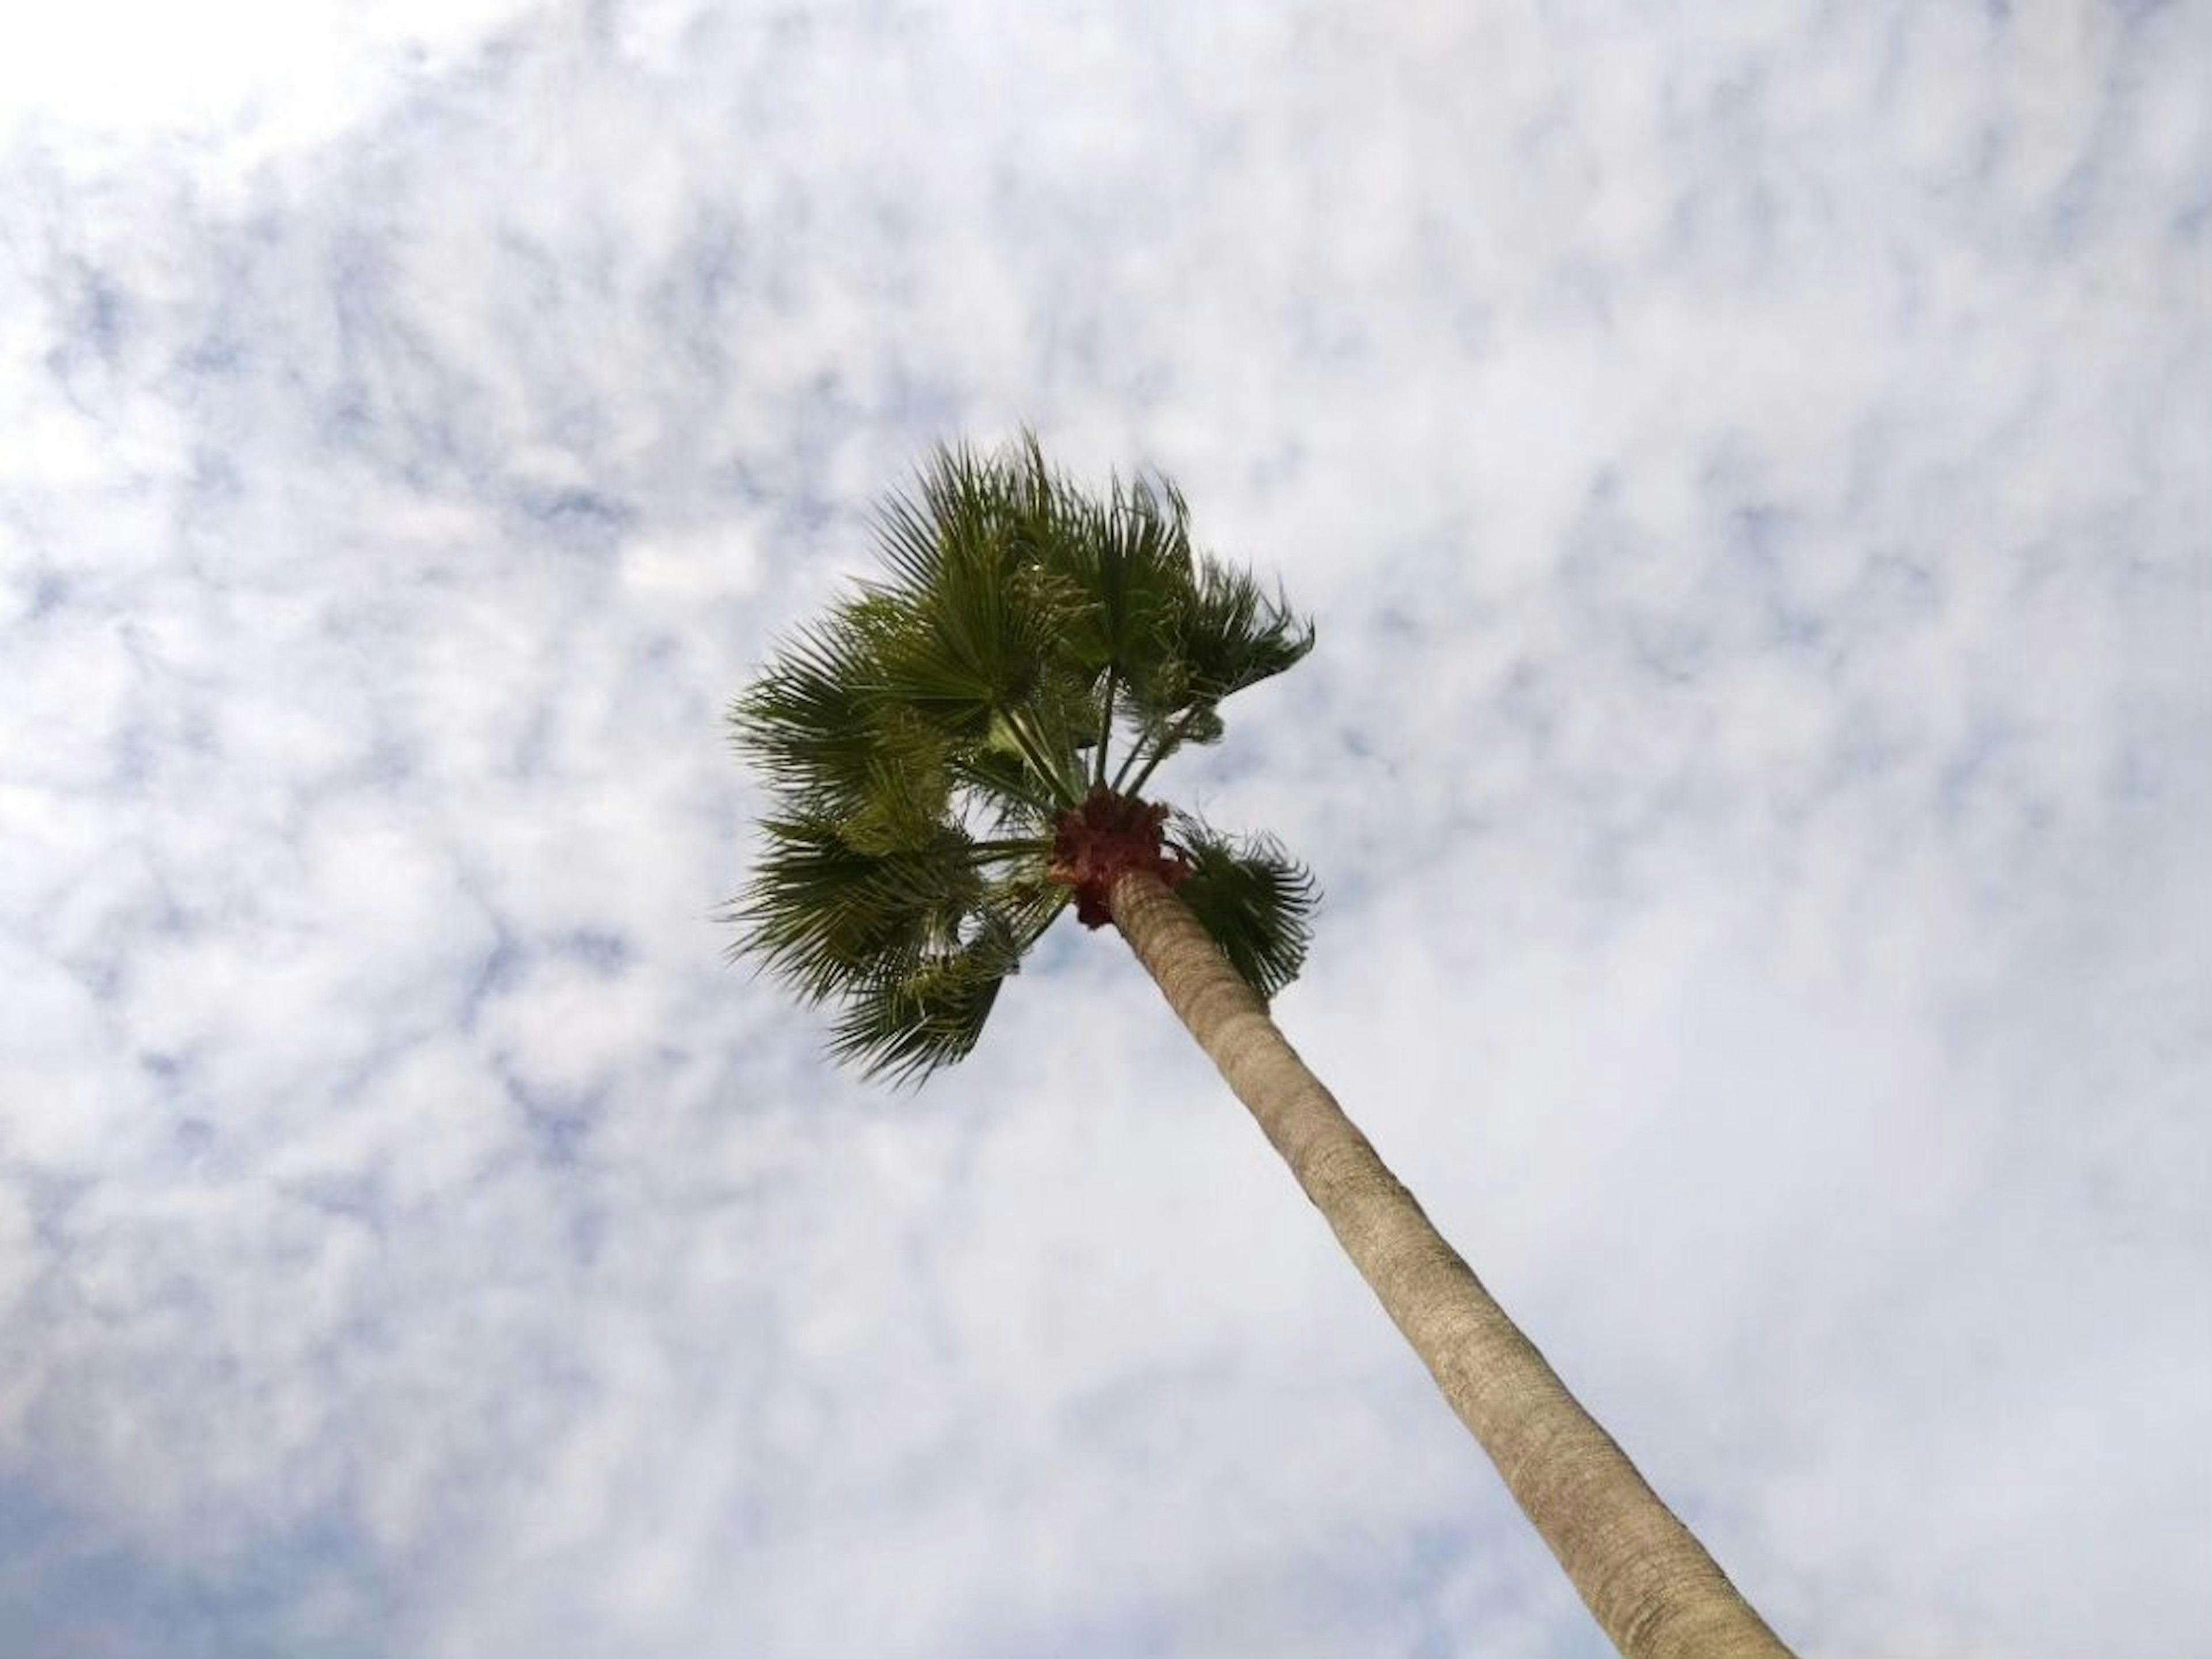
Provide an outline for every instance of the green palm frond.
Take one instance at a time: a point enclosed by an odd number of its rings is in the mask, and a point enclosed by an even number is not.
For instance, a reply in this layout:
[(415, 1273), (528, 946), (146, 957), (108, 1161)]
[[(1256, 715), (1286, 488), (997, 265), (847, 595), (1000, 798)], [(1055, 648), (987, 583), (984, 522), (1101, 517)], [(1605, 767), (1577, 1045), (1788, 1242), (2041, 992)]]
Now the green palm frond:
[[(878, 514), (879, 548), (892, 577), (889, 582), (863, 585), (876, 630), (869, 654), (870, 692), (913, 707), (951, 735), (972, 737), (1031, 697), (1054, 664), (1072, 617), (1087, 604), (1079, 588), (1038, 551), (1041, 544), (1058, 539), (1054, 505), (1040, 456), (980, 457), (964, 449), (942, 450), (921, 477), (920, 498), (896, 495)], [(1075, 745), (1070, 732), (1036, 758), (1042, 761)]]
[(1311, 651), (1316, 635), (1310, 620), (1301, 626), (1280, 594), (1269, 600), (1250, 574), (1202, 553), (1197, 558), (1193, 584), (1182, 604), (1169, 613), (1152, 669), (1133, 689), (1146, 713), (1162, 722), (1194, 710), (1208, 714), (1231, 695), (1288, 670)]
[(1322, 896), (1310, 872), (1268, 836), (1228, 838), (1189, 813), (1171, 812), (1169, 840), (1188, 857), (1194, 871), (1175, 889), (1240, 974), (1267, 1004), (1297, 978), (1311, 939), (1311, 920)]
[(927, 844), (948, 817), (953, 784), (948, 744), (910, 709), (890, 703), (869, 709), (866, 719), (872, 747), (866, 769), (867, 789), (860, 802), (838, 819), (839, 832), (851, 847), (863, 852), (890, 854)]
[(1042, 550), (1087, 602), (1071, 612), (1063, 637), (1063, 650), (1087, 675), (1095, 678), (1110, 670), (1124, 689), (1150, 672), (1177, 610), (1189, 594), (1194, 577), (1186, 504), (1171, 486), (1139, 478), (1128, 483), (1115, 479), (1105, 501), (1081, 498), (1055, 520), (1062, 532)]
[(1192, 693), (1212, 707), (1236, 692), (1288, 671), (1312, 650), (1316, 635), (1310, 619), (1301, 626), (1291, 611), (1279, 583), (1275, 599), (1267, 598), (1249, 572), (1204, 555), (1200, 558), (1195, 601), (1178, 614), (1172, 649), (1188, 667)]
[(995, 1003), (1006, 975), (964, 951), (928, 957), (914, 968), (873, 976), (846, 998), (830, 1033), (830, 1051), (838, 1062), (855, 1066), (866, 1080), (887, 1077), (895, 1085), (917, 1085), (939, 1066), (956, 1063), (972, 1051)]
[(1044, 668), (1053, 618), (1047, 608), (1026, 602), (1010, 565), (985, 549), (949, 554), (930, 592), (888, 618), (869, 653), (867, 693), (909, 707), (951, 737), (970, 737), (987, 728), (994, 714), (1024, 702)]
[(1294, 667), (1314, 647), (1316, 632), (1310, 618), (1301, 625), (1279, 592), (1270, 600), (1249, 573), (1203, 553), (1196, 556), (1195, 576), (1182, 603), (1170, 612), (1150, 668), (1131, 684), (1132, 699), (1143, 721), (1144, 737), (1129, 752), (1115, 785), (1139, 790), (1154, 769), (1185, 744), (1218, 742), (1226, 729), (1217, 710), (1226, 697)]
[(972, 1051), (1006, 978), (1019, 971), (1019, 960), (1069, 900), (1069, 890), (1045, 883), (1041, 877), (1000, 885), (962, 943), (953, 948), (886, 963), (848, 995), (831, 1033), (831, 1052), (840, 1061), (857, 1066), (865, 1078), (888, 1077), (895, 1085), (917, 1085), (939, 1066), (957, 1062)]
[(771, 788), (807, 794), (823, 812), (841, 815), (863, 807), (872, 792), (881, 735), (872, 721), (874, 702), (862, 686), (871, 671), (866, 634), (854, 625), (852, 606), (841, 606), (826, 623), (805, 626), (751, 684), (733, 702), (727, 715), (733, 743), (759, 768)]
[(775, 817), (763, 823), (768, 845), (745, 890), (722, 915), (744, 931), (730, 954), (754, 957), (807, 1000), (817, 1002), (857, 988), (887, 961), (908, 961), (956, 943), (961, 920), (981, 903), (987, 889), (970, 838), (956, 824), (938, 825), (929, 838), (887, 853), (856, 848), (837, 823), (803, 817)]

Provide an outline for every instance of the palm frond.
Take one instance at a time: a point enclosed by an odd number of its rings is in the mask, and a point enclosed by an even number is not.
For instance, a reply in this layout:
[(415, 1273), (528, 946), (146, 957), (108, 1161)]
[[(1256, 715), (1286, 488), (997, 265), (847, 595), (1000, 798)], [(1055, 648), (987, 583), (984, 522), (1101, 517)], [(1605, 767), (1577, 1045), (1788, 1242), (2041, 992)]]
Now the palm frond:
[(871, 719), (876, 701), (864, 687), (870, 674), (870, 639), (848, 605), (833, 611), (828, 622), (804, 626), (728, 708), (727, 721), (734, 745), (757, 765), (772, 788), (809, 794), (826, 811), (845, 813), (863, 805), (874, 786), (881, 732)]
[(994, 714), (1024, 700), (1041, 670), (1049, 634), (1034, 609), (1017, 605), (1009, 570), (999, 569), (981, 553), (962, 553), (946, 559), (937, 586), (925, 599), (908, 605), (876, 642), (869, 661), (868, 693), (910, 706), (951, 737), (971, 737), (987, 727)]
[(1266, 1004), (1297, 977), (1311, 939), (1311, 921), (1322, 895), (1309, 869), (1289, 856), (1279, 842), (1266, 835), (1232, 839), (1212, 830), (1190, 813), (1176, 811), (1170, 814), (1170, 842), (1187, 855), (1194, 870), (1176, 889), (1230, 961)]
[(994, 720), (1030, 702), (1053, 664), (1070, 619), (1086, 602), (1077, 586), (1037, 555), (1040, 538), (1051, 539), (1048, 504), (1040, 505), (1037, 482), (1017, 459), (977, 457), (965, 450), (945, 449), (922, 477), (921, 500), (896, 496), (878, 516), (879, 550), (892, 575), (888, 583), (866, 584), (872, 632), (866, 684), (872, 694), (912, 707), (952, 738), (988, 734)]
[(1018, 972), (1020, 959), (1068, 902), (1068, 890), (1045, 883), (1039, 878), (1002, 884), (993, 902), (980, 913), (968, 937), (954, 948), (886, 963), (848, 996), (831, 1032), (831, 1052), (838, 1062), (858, 1066), (865, 1078), (887, 1077), (896, 1086), (917, 1085), (936, 1069), (963, 1059), (974, 1048), (1006, 978)]
[(837, 825), (816, 817), (769, 817), (763, 825), (768, 845), (745, 890), (720, 916), (742, 930), (729, 954), (756, 958), (807, 1000), (817, 1002), (861, 986), (886, 961), (910, 960), (955, 943), (962, 919), (982, 902), (987, 884), (969, 850), (971, 839), (956, 824), (939, 825), (927, 842), (891, 852), (864, 850), (851, 844)]
[(866, 1079), (887, 1077), (896, 1085), (917, 1085), (935, 1069), (965, 1058), (978, 1041), (1007, 975), (997, 967), (999, 951), (972, 949), (931, 954), (916, 963), (873, 975), (845, 999), (831, 1030), (830, 1051), (836, 1062), (856, 1067)]
[(1312, 650), (1316, 633), (1310, 618), (1302, 627), (1291, 611), (1279, 583), (1274, 599), (1267, 598), (1249, 572), (1205, 555), (1200, 556), (1195, 603), (1182, 614), (1176, 653), (1190, 666), (1194, 690), (1210, 705), (1290, 669)]
[(1169, 611), (1146, 670), (1132, 678), (1129, 692), (1139, 733), (1115, 780), (1115, 787), (1140, 790), (1155, 769), (1185, 744), (1218, 742), (1226, 732), (1218, 708), (1229, 696), (1286, 671), (1312, 650), (1316, 635), (1310, 619), (1300, 625), (1280, 594), (1270, 601), (1249, 573), (1200, 553), (1194, 578), (1180, 604)]
[(1045, 556), (1067, 574), (1085, 604), (1071, 609), (1061, 641), (1066, 656), (1093, 678), (1111, 668), (1124, 684), (1137, 683), (1149, 672), (1172, 618), (1192, 589), (1192, 564), (1187, 507), (1170, 484), (1158, 487), (1141, 477), (1127, 483), (1115, 478), (1105, 500), (1088, 498), (1063, 484), (1073, 501), (1055, 520), (1062, 532), (1043, 550)]

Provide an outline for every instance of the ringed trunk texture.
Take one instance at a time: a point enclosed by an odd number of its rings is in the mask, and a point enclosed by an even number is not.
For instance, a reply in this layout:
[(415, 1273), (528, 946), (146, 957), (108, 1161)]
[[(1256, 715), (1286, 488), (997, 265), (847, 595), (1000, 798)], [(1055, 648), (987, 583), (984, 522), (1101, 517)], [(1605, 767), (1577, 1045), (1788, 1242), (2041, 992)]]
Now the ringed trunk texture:
[(1628, 1659), (1790, 1659), (1789, 1650), (1491, 1296), (1279, 1031), (1258, 996), (1224, 957), (1186, 904), (1155, 873), (1137, 868), (1118, 873), (1111, 888), (1111, 918), (1177, 1015), (1248, 1108), (1497, 1469), (1608, 1637)]

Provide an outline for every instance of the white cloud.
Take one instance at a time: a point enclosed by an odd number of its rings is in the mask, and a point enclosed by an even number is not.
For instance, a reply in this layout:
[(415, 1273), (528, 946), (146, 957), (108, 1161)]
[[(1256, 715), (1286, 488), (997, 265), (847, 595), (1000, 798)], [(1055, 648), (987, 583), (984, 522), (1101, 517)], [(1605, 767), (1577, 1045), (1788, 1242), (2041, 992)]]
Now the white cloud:
[(0, 1578), (0, 1631), (54, 1650), (540, 1652), (1568, 1651), (1595, 1633), (1310, 1210), (1110, 934), (1055, 938), (1006, 998), (981, 1053), (915, 1099), (863, 1089), (820, 1060), (824, 1020), (719, 960), (758, 800), (723, 744), (721, 708), (764, 650), (866, 562), (861, 510), (937, 437), (1036, 425), (1081, 471), (1157, 462), (1187, 488), (1206, 542), (1283, 578), (1322, 647), (1160, 785), (1227, 828), (1279, 830), (1331, 894), (1284, 1026), (1501, 1295), (1771, 1615), (1810, 1651), (2161, 1654), (2209, 1639), (2203, 1293), (2207, 878), (2201, 528), (2212, 502), (2197, 15), (2082, 7), (2008, 15), (1429, 9), (1350, 21), (1279, 10), (489, 6), (195, 12), (193, 26), (80, 7), (0, 57), (0, 1531), (27, 1542)]
[(381, 0), (368, 8), (334, 0), (222, 0), (186, 9), (124, 0), (87, 0), (84, 4), (15, 11), (0, 31), (0, 140), (31, 137), (103, 161), (150, 144), (190, 143), (207, 174), (234, 174), (299, 147), (328, 141), (387, 103), (406, 75), (454, 70), (495, 31), (533, 9), (519, 0)]

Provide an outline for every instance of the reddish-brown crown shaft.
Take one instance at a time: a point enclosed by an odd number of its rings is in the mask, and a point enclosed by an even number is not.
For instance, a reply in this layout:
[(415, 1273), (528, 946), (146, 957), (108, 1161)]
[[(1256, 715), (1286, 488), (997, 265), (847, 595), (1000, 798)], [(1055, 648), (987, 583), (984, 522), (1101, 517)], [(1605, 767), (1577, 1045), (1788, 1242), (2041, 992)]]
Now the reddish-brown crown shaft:
[(1048, 877), (1075, 887), (1079, 921), (1087, 927), (1097, 929), (1112, 920), (1109, 897), (1115, 878), (1126, 869), (1145, 868), (1172, 888), (1191, 875), (1192, 867), (1182, 854), (1164, 848), (1161, 832), (1169, 808), (1116, 794), (1103, 783), (1094, 786), (1082, 805), (1064, 810), (1058, 815)]

